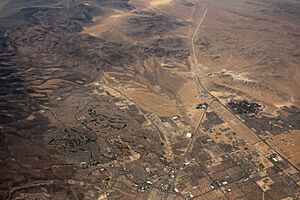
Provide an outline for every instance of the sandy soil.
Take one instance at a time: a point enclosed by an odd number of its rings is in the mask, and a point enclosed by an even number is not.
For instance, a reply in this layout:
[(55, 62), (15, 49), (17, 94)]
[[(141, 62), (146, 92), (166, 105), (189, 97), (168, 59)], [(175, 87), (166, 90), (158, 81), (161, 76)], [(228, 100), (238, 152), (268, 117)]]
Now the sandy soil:
[(285, 157), (293, 163), (299, 167), (300, 165), (300, 159), (299, 161), (300, 155), (300, 131), (296, 130), (295, 130), (293, 131), (292, 131), (281, 134), (278, 135), (268, 139), (267, 142)]
[[(5, 60), (12, 60), (6, 68), (20, 71), (21, 76), (14, 72), (3, 88), (8, 101), (5, 116), (7, 121), (18, 119), (16, 127), (10, 126), (5, 130), (5, 140), (1, 140), (1, 146), (9, 151), (0, 157), (6, 158), (2, 176), (4, 192), (0, 190), (0, 199), (16, 199), (27, 193), (34, 195), (41, 189), (54, 199), (69, 199), (69, 194), (76, 197), (90, 199), (106, 192), (110, 194), (109, 199), (129, 199), (136, 193), (135, 198), (142, 199), (154, 191), (161, 190), (165, 197), (168, 192), (164, 189), (168, 181), (169, 193), (173, 195), (178, 182), (181, 197), (195, 189), (194, 183), (200, 182), (199, 188), (204, 194), (194, 198), (219, 199), (230, 198), (219, 187), (211, 192), (211, 181), (223, 180), (223, 171), (232, 167), (243, 168), (243, 177), (234, 183), (250, 189), (242, 193), (259, 200), (251, 190), (256, 191), (258, 187), (243, 186), (247, 182), (255, 184), (258, 176), (256, 167), (261, 163), (267, 168), (274, 166), (267, 158), (273, 147), (295, 165), (299, 165), (299, 130), (276, 136), (266, 145), (247, 127), (222, 105), (216, 101), (207, 109), (195, 110), (197, 103), (210, 103), (212, 98), (199, 83), (200, 78), (217, 97), (224, 97), (224, 104), (231, 98), (246, 99), (277, 108), (282, 105), (299, 102), (298, 83), (299, 72), (298, 65), (299, 54), (296, 47), (297, 28), (292, 17), (288, 19), (270, 12), (274, 6), (272, 1), (248, 0), (215, 1), (183, 0), (135, 0), (132, 8), (127, 2), (89, 1), (91, 5), (74, 3), (74, 7), (66, 12), (65, 8), (73, 4), (66, 0), (61, 0), (61, 6), (55, 3), (55, 9), (34, 7), (23, 10), (19, 16), (35, 15), (26, 19), (26, 25), (6, 32), (18, 51), (15, 56), (7, 46), (7, 37), (0, 33), (0, 49), (6, 49)], [(282, 175), (266, 169), (262, 176), (270, 176), (280, 184), (280, 190), (297, 192), (294, 185), (286, 186), (281, 181)], [(55, 190), (67, 195), (61, 198), (53, 197), (53, 186), (31, 185), (38, 181), (36, 174), (42, 174), (40, 182), (55, 181)], [(94, 15), (97, 4), (106, 9), (102, 16), (94, 17), (93, 22), (87, 22), (86, 14)], [(156, 178), (151, 192), (141, 192), (145, 186), (144, 181)], [(195, 71), (194, 60), (194, 43), (202, 74)], [(50, 24), (51, 16), (65, 23), (58, 26)], [(286, 8), (288, 0), (282, 1), (278, 11)], [(221, 119), (209, 118), (211, 110), (215, 112)], [(80, 33), (89, 34), (100, 39), (79, 36)], [(237, 194), (230, 181), (231, 194)], [(201, 28), (194, 42), (195, 34), (201, 23)], [(13, 192), (10, 186), (22, 186)], [(25, 121), (18, 117), (19, 113), (25, 116)], [(189, 131), (194, 137), (185, 137)], [(214, 123), (221, 125), (216, 131)], [(135, 183), (144, 183), (136, 188)], [(207, 73), (215, 73), (211, 78)], [(165, 199), (177, 199), (170, 196)], [(107, 197), (102, 194), (99, 199)], [(29, 115), (33, 109), (35, 114)], [(34, 65), (33, 70), (27, 69)]]
[(0, 10), (4, 8), (7, 4), (9, 1), (10, 0), (1, 0), (0, 5)]
[(121, 88), (120, 90), (124, 95), (130, 99), (131, 99), (142, 109), (148, 112), (152, 113), (156, 113), (160, 116), (170, 117), (179, 114), (179, 109), (178, 111), (176, 103), (175, 101), (170, 99), (166, 96), (159, 94), (157, 94), (145, 88), (132, 88), (134, 87), (128, 88), (129, 87), (125, 88)]
[[(225, 96), (229, 101), (232, 97), (239, 98), (245, 98), (265, 104), (267, 107), (266, 111), (271, 114), (280, 109), (276, 104), (284, 104), (287, 102), (290, 104), (299, 105), (299, 83), (296, 77), (299, 77), (299, 68), (295, 66), (299, 63), (299, 56), (292, 56), (299, 53), (296, 46), (299, 44), (297, 37), (294, 33), (300, 27), (295, 22), (295, 16), (291, 15), (282, 15), (275, 12), (276, 2), (270, 9), (268, 4), (260, 2), (249, 7), (245, 1), (232, 1), (225, 4), (221, 1), (213, 3), (210, 7), (208, 14), (202, 27), (197, 36), (197, 56), (199, 61), (207, 73), (216, 73), (216, 78), (209, 77), (207, 86), (212, 90), (219, 91), (218, 97)], [(264, 18), (272, 18), (274, 23), (257, 22), (257, 18), (266, 19)], [(281, 22), (285, 26), (281, 32)], [(287, 9), (291, 2), (286, 2)], [(263, 8), (267, 8), (265, 12), (261, 11)], [(224, 70), (224, 74), (219, 74)]]
[(151, 2), (150, 0), (150, 4), (153, 6), (157, 6), (170, 3), (171, 2), (173, 1), (171, 0), (152, 0)]
[(101, 17), (95, 17), (93, 20), (93, 24), (85, 26), (83, 32), (84, 33), (86, 33), (95, 37), (99, 37), (104, 33), (110, 30), (119, 23), (120, 23), (121, 19), (127, 15), (128, 14), (123, 13), (123, 14), (118, 13), (105, 18)]
[(181, 87), (179, 91), (178, 92), (178, 97), (179, 97), (183, 107), (185, 108), (186, 112), (195, 124), (198, 122), (200, 117), (201, 117), (201, 113), (197, 110), (196, 111), (195, 106), (203, 101), (198, 95), (195, 83), (194, 84), (193, 79), (190, 80), (192, 81), (189, 81)]
[(57, 87), (59, 86), (59, 84), (68, 82), (68, 81), (61, 79), (51, 79), (46, 81), (42, 84), (37, 86), (34, 86), (39, 89), (47, 89)]

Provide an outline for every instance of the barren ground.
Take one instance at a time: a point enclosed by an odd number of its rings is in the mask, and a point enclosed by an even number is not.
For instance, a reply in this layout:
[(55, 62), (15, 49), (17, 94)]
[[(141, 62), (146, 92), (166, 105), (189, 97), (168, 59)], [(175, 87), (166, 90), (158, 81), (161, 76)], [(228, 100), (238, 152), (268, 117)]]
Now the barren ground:
[(5, 0), (0, 3), (0, 130), (1, 135), (0, 144), (0, 199), (206, 199), (300, 199), (299, 135), (300, 125), (300, 67), (299, 36), (300, 3), (293, 0), (164, 0), (109, 0), (53, 0), (49, 1), (33, 0)]

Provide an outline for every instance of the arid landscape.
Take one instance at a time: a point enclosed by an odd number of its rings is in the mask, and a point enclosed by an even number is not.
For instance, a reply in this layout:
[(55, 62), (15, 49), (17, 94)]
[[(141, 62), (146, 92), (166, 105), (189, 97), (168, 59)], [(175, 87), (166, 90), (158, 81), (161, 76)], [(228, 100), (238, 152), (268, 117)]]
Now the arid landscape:
[(186, 199), (209, 200), (221, 199), (232, 200), (300, 200), (300, 47), (300, 1), (294, 0), (85, 0), (1, 0), (0, 5), (0, 163), (0, 199), (44, 199), (113, 200), (118, 199), (177, 200)]

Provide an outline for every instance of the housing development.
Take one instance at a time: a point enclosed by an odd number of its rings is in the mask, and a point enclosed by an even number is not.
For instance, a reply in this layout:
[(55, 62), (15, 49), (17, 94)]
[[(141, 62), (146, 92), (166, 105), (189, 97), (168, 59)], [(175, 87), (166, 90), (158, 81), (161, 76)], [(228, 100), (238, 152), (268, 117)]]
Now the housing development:
[(296, 0), (49, 0), (0, 0), (0, 11), (0, 199), (103, 200), (182, 200), (186, 199), (205, 200), (300, 200), (300, 47), (300, 2)]

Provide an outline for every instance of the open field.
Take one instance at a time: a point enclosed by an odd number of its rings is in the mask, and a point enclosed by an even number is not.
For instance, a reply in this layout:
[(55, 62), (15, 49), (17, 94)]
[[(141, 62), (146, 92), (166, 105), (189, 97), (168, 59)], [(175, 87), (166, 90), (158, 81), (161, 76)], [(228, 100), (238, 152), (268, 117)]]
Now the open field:
[(295, 165), (299, 168), (300, 167), (299, 158), (300, 154), (299, 143), (300, 142), (299, 135), (299, 131), (297, 130), (293, 131), (280, 134), (269, 139), (267, 141), (270, 145), (280, 152), (285, 158), (289, 160)]
[(207, 87), (217, 95), (229, 101), (233, 98), (248, 98), (266, 104), (266, 111), (270, 113), (277, 111), (281, 108), (277, 105), (288, 103), (299, 104), (298, 80), (299, 70), (296, 66), (299, 62), (298, 52), (299, 50), (297, 41), (299, 28), (296, 21), (299, 17), (299, 13), (292, 11), (285, 15), (283, 14), (284, 10), (297, 6), (293, 1), (288, 1), (284, 3), (263, 1), (252, 2), (244, 1), (231, 1), (226, 4), (222, 1), (212, 3), (207, 18), (197, 36), (197, 55), (199, 62), (206, 67), (205, 73), (214, 74), (207, 79)]
[(170, 3), (171, 2), (173, 1), (171, 0), (151, 0), (150, 3), (152, 6), (156, 6)]

